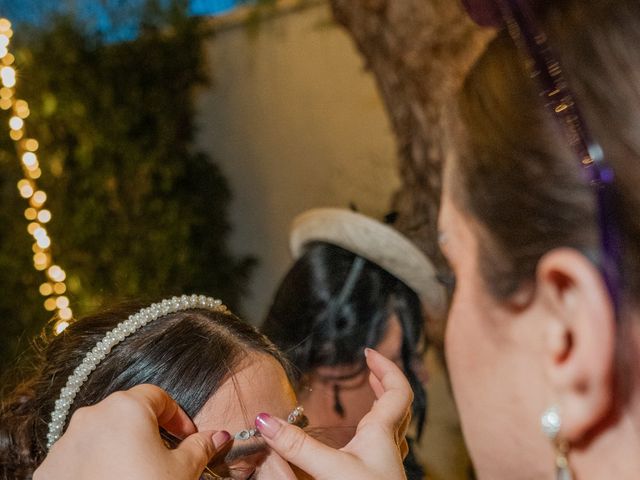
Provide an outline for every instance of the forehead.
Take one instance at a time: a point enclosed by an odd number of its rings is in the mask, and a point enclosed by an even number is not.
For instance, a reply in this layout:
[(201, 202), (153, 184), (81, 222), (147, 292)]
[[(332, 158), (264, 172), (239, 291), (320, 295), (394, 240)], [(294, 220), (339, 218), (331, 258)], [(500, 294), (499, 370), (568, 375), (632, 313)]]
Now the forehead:
[(284, 419), (296, 407), (296, 396), (281, 364), (271, 356), (263, 354), (250, 354), (233, 374), (206, 403), (193, 420), (199, 430), (228, 430), (232, 435), (253, 425), (255, 417), (260, 413), (266, 412)]

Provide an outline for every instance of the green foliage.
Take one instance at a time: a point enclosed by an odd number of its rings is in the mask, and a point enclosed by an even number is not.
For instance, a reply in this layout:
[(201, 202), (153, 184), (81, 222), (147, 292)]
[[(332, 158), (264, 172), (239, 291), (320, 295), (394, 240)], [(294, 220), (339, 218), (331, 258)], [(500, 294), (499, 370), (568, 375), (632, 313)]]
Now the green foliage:
[[(194, 292), (219, 296), (236, 309), (254, 263), (253, 258), (235, 258), (225, 244), (230, 230), (227, 212), (231, 192), (219, 169), (205, 155), (194, 150), (194, 90), (207, 82), (201, 42), (207, 34), (198, 19), (188, 17), (184, 6), (176, 2), (166, 9), (148, 1), (141, 17), (141, 31), (135, 40), (111, 45), (98, 34), (85, 31), (77, 21), (67, 16), (57, 16), (45, 28), (16, 32), (16, 66), (19, 71), (18, 96), (28, 101), (32, 112), (26, 123), (28, 135), (40, 140), (39, 157), (43, 173), (39, 183), (48, 195), (47, 205), (54, 215), (48, 226), (51, 235), (54, 259), (67, 271), (70, 302), (76, 315), (125, 298), (156, 298), (173, 293)], [(31, 242), (23, 212), (27, 204), (18, 194), (16, 185), (21, 173), (12, 142), (5, 133), (0, 140), (0, 273), (0, 317), (2, 332), (0, 339), (0, 370), (25, 344), (24, 340), (40, 330), (48, 319), (37, 288), (46, 277), (33, 269)]]

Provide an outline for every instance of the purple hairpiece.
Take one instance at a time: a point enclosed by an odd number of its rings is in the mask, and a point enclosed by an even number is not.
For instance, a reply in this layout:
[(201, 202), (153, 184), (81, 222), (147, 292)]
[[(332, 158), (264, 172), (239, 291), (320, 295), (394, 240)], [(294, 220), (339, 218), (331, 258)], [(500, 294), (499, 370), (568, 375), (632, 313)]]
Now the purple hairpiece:
[(569, 145), (582, 166), (588, 180), (595, 190), (598, 210), (597, 214), (600, 230), (600, 254), (599, 264), (616, 311), (619, 309), (619, 295), (621, 284), (622, 249), (619, 228), (615, 220), (614, 189), (615, 174), (612, 168), (605, 160), (602, 148), (591, 136), (575, 101), (575, 97), (564, 78), (560, 64), (547, 42), (547, 36), (539, 27), (531, 6), (532, 0), (462, 0), (470, 15), (478, 24), (485, 26), (499, 26), (505, 23), (511, 36), (520, 49), (528, 55), (531, 76), (537, 79), (541, 87), (541, 94), (547, 107), (560, 125)]

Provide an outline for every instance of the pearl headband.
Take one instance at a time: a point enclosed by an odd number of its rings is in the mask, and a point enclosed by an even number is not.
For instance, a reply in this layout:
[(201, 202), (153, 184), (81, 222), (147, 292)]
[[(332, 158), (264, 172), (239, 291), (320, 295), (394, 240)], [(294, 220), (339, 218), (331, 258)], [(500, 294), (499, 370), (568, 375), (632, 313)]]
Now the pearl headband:
[(200, 295), (182, 295), (153, 304), (128, 317), (128, 319), (120, 323), (112, 330), (108, 332), (84, 358), (67, 380), (65, 387), (61, 389), (59, 398), (55, 402), (55, 407), (51, 415), (51, 420), (48, 425), (47, 444), (48, 450), (60, 438), (70, 409), (77, 394), (82, 386), (87, 380), (89, 375), (114, 347), (135, 332), (152, 321), (169, 314), (191, 309), (205, 309), (228, 314), (228, 309), (220, 300)]

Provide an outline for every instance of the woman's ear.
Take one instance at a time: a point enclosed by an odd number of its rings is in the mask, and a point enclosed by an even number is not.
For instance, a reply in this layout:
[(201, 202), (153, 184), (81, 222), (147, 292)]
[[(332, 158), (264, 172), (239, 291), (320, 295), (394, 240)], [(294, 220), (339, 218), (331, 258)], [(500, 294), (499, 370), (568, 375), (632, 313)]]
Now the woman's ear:
[(544, 345), (545, 366), (551, 386), (549, 402), (559, 407), (562, 420), (561, 436), (571, 442), (578, 442), (605, 420), (612, 406), (616, 334), (616, 319), (612, 302), (600, 271), (582, 254), (571, 248), (559, 248), (549, 252), (539, 262), (536, 274), (536, 300), (541, 306), (545, 314), (543, 319), (545, 340)]

